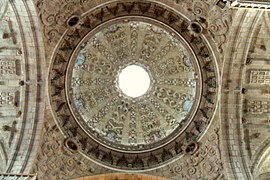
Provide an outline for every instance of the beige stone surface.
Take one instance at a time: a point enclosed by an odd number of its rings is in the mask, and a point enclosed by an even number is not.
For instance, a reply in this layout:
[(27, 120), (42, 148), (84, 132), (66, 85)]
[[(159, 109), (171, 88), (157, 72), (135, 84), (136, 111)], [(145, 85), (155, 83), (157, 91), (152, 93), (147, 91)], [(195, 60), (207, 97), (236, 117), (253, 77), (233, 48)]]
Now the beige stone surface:
[(168, 180), (167, 178), (152, 176), (143, 175), (131, 174), (109, 174), (107, 175), (102, 175), (92, 176), (77, 178), (73, 180)]
[[(176, 179), (270, 179), (270, 173), (270, 35), (270, 3), (266, 0), (243, 1), (203, 0), (32, 0), (16, 1), (0, 0), (0, 177), (4, 179), (83, 179)], [(132, 122), (131, 114), (139, 112), (125, 103), (105, 106), (115, 94), (123, 96), (116, 85), (109, 88), (108, 80), (117, 81), (117, 73), (107, 76), (104, 70), (106, 63), (116, 72), (123, 66), (139, 61), (150, 71), (155, 71), (155, 79), (163, 88), (161, 92), (148, 91), (150, 95), (142, 97), (140, 117)], [(182, 37), (181, 45), (171, 49), (175, 44), (167, 47), (162, 33), (153, 35), (148, 30), (135, 32), (125, 30), (119, 33), (113, 26), (121, 19), (128, 23), (130, 19), (151, 23), (155, 22), (157, 27), (168, 27), (172, 33), (167, 37)], [(186, 66), (168, 60), (176, 54), (180, 54), (184, 58), (193, 58), (193, 70), (185, 74), (185, 67), (182, 72), (172, 73), (176, 69)], [(191, 99), (195, 102), (184, 116), (180, 115), (185, 106), (183, 102), (174, 92), (188, 93), (193, 93)], [(87, 55), (86, 62), (94, 67), (95, 73), (84, 72), (85, 63), (79, 55), (85, 51), (96, 57), (97, 61)], [(111, 36), (107, 36), (104, 27), (108, 27), (105, 23), (112, 24), (109, 31)], [(180, 76), (181, 81), (169, 91), (173, 83), (178, 82), (175, 76)], [(158, 134), (152, 133), (158, 129), (165, 134), (159, 138)], [(161, 62), (167, 62), (166, 68), (160, 71)], [(171, 130), (166, 130), (172, 122), (177, 122)], [(83, 122), (94, 122), (93, 116), (97, 122), (89, 126)], [(187, 79), (196, 80), (192, 87)], [(135, 61), (123, 57), (136, 57)], [(105, 137), (118, 137), (107, 141)], [(93, 40), (96, 35), (101, 43)], [(179, 120), (172, 121), (168, 115)], [(89, 77), (96, 80), (88, 81)], [(115, 136), (108, 134), (113, 131)], [(105, 78), (107, 81), (97, 81)], [(99, 89), (94, 87), (99, 83)], [(79, 96), (83, 91), (85, 96)], [(85, 41), (90, 45), (84, 46)], [(84, 101), (77, 97), (84, 97)], [(82, 83), (87, 84), (81, 88)]]

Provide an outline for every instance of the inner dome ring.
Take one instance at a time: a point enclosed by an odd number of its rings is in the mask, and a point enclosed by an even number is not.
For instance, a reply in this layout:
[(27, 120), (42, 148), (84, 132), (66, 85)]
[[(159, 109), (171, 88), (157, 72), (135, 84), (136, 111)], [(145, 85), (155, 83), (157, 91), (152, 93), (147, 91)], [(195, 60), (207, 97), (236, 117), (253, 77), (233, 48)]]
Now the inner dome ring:
[[(163, 141), (155, 141), (156, 135), (153, 135), (154, 141), (150, 141), (144, 144), (140, 143), (131, 144), (125, 143), (127, 144), (119, 144), (115, 145), (115, 142), (109, 140), (105, 138), (103, 139), (98, 138), (104, 132), (98, 132), (94, 128), (92, 132), (85, 126), (86, 122), (82, 123), (84, 118), (82, 118), (82, 114), (78, 112), (78, 105), (75, 104), (73, 97), (75, 93), (71, 91), (67, 93), (69, 99), (72, 103), (70, 106), (73, 112), (74, 116), (77, 120), (79, 125), (93, 138), (100, 142), (106, 146), (113, 148), (125, 150), (148, 150), (157, 148), (165, 143), (169, 143), (180, 133), (186, 128), (184, 127), (181, 129), (177, 129), (177, 127), (169, 132), (166, 136), (161, 139)], [(194, 91), (194, 97), (193, 95), (194, 103), (188, 102), (188, 101), (184, 103), (186, 107), (184, 108), (188, 109), (185, 117), (183, 118), (186, 119), (191, 120), (197, 107), (198, 107), (200, 96), (201, 89), (200, 88), (200, 73), (197, 62), (196, 63), (196, 58), (188, 46), (182, 38), (173, 31), (169, 30), (167, 34), (177, 35), (178, 40), (185, 49), (192, 60), (191, 60), (194, 67), (194, 76), (197, 75), (197, 77), (194, 77), (194, 82), (196, 83), (196, 87)], [(137, 22), (141, 22), (155, 26), (162, 29), (164, 27), (159, 24), (157, 26), (155, 20), (150, 20), (147, 18), (130, 18), (126, 19), (115, 20), (105, 27), (109, 27), (112, 24), (116, 24), (119, 22), (129, 23), (131, 21)], [(92, 39), (88, 37), (93, 35), (103, 30), (105, 25), (101, 25), (103, 26), (96, 28), (98, 29), (91, 32), (92, 35), (87, 35), (89, 36), (83, 39), (81, 44), (85, 44), (87, 40)], [(68, 70), (68, 74), (72, 73), (74, 65), (78, 62), (79, 53), (78, 51), (81, 49), (77, 49), (76, 58), (78, 59), (73, 58), (73, 63), (70, 64)], [(129, 60), (122, 65), (130, 64), (134, 61), (130, 58), (127, 59)], [(123, 98), (124, 101), (120, 101), (121, 104), (125, 104), (130, 98)], [(68, 89), (72, 89), (72, 82), (69, 82)], [(111, 74), (115, 78), (117, 74), (117, 70)], [(111, 135), (106, 136), (108, 137), (116, 136), (115, 134)], [(153, 76), (155, 82), (158, 77)], [(154, 66), (156, 66), (157, 62), (153, 62)], [(151, 95), (156, 92), (150, 92)], [(166, 26), (165, 31), (169, 28)], [(187, 122), (185, 126), (189, 125)], [(84, 104), (79, 102), (78, 104)], [(161, 117), (164, 119), (167, 117)], [(149, 145), (145, 144), (149, 143)], [(173, 83), (175, 82), (170, 82)], [(131, 102), (132, 105), (132, 101)]]

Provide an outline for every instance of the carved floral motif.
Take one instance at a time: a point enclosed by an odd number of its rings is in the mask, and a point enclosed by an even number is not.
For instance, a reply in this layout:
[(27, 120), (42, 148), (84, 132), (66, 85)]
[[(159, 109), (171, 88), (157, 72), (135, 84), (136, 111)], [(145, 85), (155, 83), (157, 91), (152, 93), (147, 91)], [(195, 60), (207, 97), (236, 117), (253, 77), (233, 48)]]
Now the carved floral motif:
[(4, 76), (5, 75), (16, 75), (17, 71), (16, 73), (16, 61), (6, 60), (1, 60), (0, 58), (0, 74)]
[(94, 168), (90, 166), (77, 154), (72, 153), (64, 146), (64, 142), (60, 140), (59, 135), (59, 131), (56, 126), (50, 127), (45, 124), (43, 136), (43, 142), (41, 145), (40, 151), (37, 157), (36, 162), (32, 171), (35, 173), (37, 173), (40, 179), (65, 179), (70, 178), (76, 176), (88, 175), (94, 173)]
[[(83, 44), (72, 70), (72, 93), (71, 98), (74, 102), (74, 111), (78, 111), (83, 119), (93, 131), (99, 133), (99, 138), (104, 138), (116, 144), (126, 145), (130, 146), (129, 139), (132, 137), (133, 146), (145, 144), (150, 144), (165, 138), (173, 132), (188, 114), (194, 104), (196, 104), (195, 97), (199, 79), (195, 79), (194, 74), (200, 72), (195, 72), (195, 58), (189, 54), (187, 49), (175, 34), (161, 26), (149, 23), (129, 20), (129, 22), (121, 21), (117, 22), (112, 25), (106, 26)], [(135, 99), (125, 95), (118, 86), (118, 76), (123, 68), (131, 64), (136, 64), (146, 69), (151, 76), (151, 82), (150, 89), (142, 97)], [(109, 110), (103, 111), (103, 107), (112, 100), (110, 99), (117, 99)], [(131, 126), (131, 119), (133, 119), (134, 125)], [(143, 35), (138, 38), (138, 34)], [(169, 80), (173, 84), (167, 83)]]
[[(198, 0), (190, 1), (192, 0), (173, 0), (177, 5), (181, 5), (183, 8), (188, 9), (192, 8), (193, 13), (202, 24), (205, 24), (207, 30), (211, 34), (215, 41), (221, 53), (224, 49), (224, 45), (227, 39), (226, 35), (229, 30), (230, 25), (232, 20), (232, 13), (226, 5), (225, 3), (218, 3), (215, 1), (208, 0), (204, 1)], [(87, 6), (88, 1), (84, 0), (77, 0), (73, 1), (67, 0), (63, 0), (59, 1), (37, 1), (36, 4), (40, 17), (41, 21), (45, 26), (45, 35), (50, 43), (56, 38), (59, 38), (66, 27), (66, 22), (73, 14), (80, 16), (83, 7)], [(102, 19), (106, 12), (115, 15), (120, 12), (122, 8), (120, 3), (112, 8), (108, 7), (100, 13), (93, 16), (93, 19)], [(150, 3), (146, 3), (138, 8), (144, 13), (150, 9)], [(123, 8), (128, 11), (130, 11), (135, 7), (134, 3), (130, 2), (128, 6), (124, 5)], [(164, 14), (158, 7), (155, 11), (157, 16)], [(171, 23), (173, 20), (171, 15), (171, 17)]]
[[(75, 138), (80, 142), (83, 153), (106, 166), (115, 168), (136, 170), (154, 168), (161, 164), (166, 164), (170, 159), (180, 156), (183, 152), (182, 146), (200, 138), (211, 121), (216, 105), (216, 95), (218, 86), (215, 69), (215, 63), (206, 41), (203, 37), (190, 34), (187, 29), (188, 23), (183, 17), (156, 3), (126, 1), (119, 3), (113, 2), (95, 9), (81, 17), (79, 25), (68, 29), (54, 54), (49, 73), (50, 104), (59, 126), (66, 137)], [(111, 90), (110, 85), (114, 80), (114, 76), (118, 71), (118, 65), (135, 62), (128, 58), (122, 58), (129, 56), (151, 70), (152, 65), (160, 68), (154, 68), (154, 74), (162, 73), (172, 77), (167, 79), (162, 76), (157, 77), (156, 83), (161, 88), (153, 88), (153, 98), (148, 102), (142, 102), (140, 108), (141, 114), (133, 103), (126, 98), (114, 95), (120, 92)], [(166, 24), (178, 32), (192, 48), (188, 50), (197, 54), (198, 61), (193, 61), (204, 69), (199, 73), (193, 73), (197, 65), (193, 66), (187, 54), (179, 48), (178, 56), (168, 57), (168, 52), (177, 47), (176, 37), (166, 41), (162, 40), (164, 35), (156, 28), (149, 26), (148, 32), (142, 33), (138, 32), (139, 26), (132, 22), (129, 30), (131, 38), (126, 38), (127, 32), (120, 28), (111, 28), (105, 35), (106, 40), (102, 41), (97, 38), (93, 38), (90, 44), (84, 43), (94, 35), (94, 28), (105, 22), (112, 23), (135, 16), (140, 19), (154, 19)], [(164, 131), (159, 126), (160, 120), (154, 117), (161, 117), (162, 123), (176, 128), (174, 140), (170, 141), (160, 140), (153, 143), (139, 144), (132, 146), (125, 146), (114, 142), (120, 142), (121, 133), (126, 133), (130, 137), (125, 141), (134, 145), (139, 140), (136, 134), (140, 134), (142, 138), (147, 137), (145, 142), (151, 142), (164, 136)], [(77, 93), (74, 97), (76, 101), (75, 106), (78, 111), (71, 112), (71, 102), (65, 90), (68, 85), (79, 89), (83, 86), (89, 88), (89, 93)], [(198, 110), (192, 109), (192, 97), (183, 92), (177, 92), (181, 89), (196, 89), (197, 81), (204, 87), (197, 93), (195, 99), (199, 100)], [(87, 132), (78, 126), (78, 122), (84, 127), (90, 126), (94, 127), (103, 121), (104, 117), (108, 120), (103, 127), (108, 132), (107, 139), (101, 138), (102, 133), (95, 131), (90, 132), (88, 127)], [(85, 73), (94, 72), (95, 76), (76, 76), (69, 82), (65, 81), (72, 72), (67, 68), (69, 63), (76, 63), (77, 68), (73, 71), (79, 70)], [(179, 112), (185, 113), (191, 111), (195, 112), (193, 118), (185, 118), (177, 124), (175, 115)], [(133, 124), (137, 122), (136, 118), (143, 115), (144, 120), (141, 127), (146, 129), (139, 133)], [(90, 109), (95, 113), (88, 117), (87, 123), (76, 118), (81, 115), (89, 113), (86, 109)], [(97, 54), (81, 51), (86, 45), (90, 45), (97, 50)], [(194, 78), (181, 77), (173, 77), (177, 72), (191, 73)], [(91, 89), (91, 84), (98, 85), (99, 89)], [(128, 129), (123, 122), (129, 118)], [(113, 48), (109, 48), (108, 41), (113, 44)], [(94, 109), (98, 103), (102, 108)], [(122, 43), (130, 45), (123, 48)], [(89, 63), (87, 58), (91, 59), (94, 63)], [(103, 143), (96, 143), (98, 138)], [(80, 41), (87, 36), (86, 41)], [(68, 92), (73, 91), (70, 87)], [(114, 35), (114, 31), (119, 32)], [(177, 65), (172, 67), (172, 63)], [(113, 78), (103, 78), (107, 76)]]
[(269, 113), (270, 111), (270, 101), (256, 100), (246, 100), (246, 111), (249, 113), (254, 114), (258, 114)]
[(66, 26), (67, 20), (74, 14), (80, 14), (80, 9), (85, 1), (83, 0), (72, 0), (74, 1), (68, 0), (48, 1), (44, 0), (40, 1), (42, 0), (36, 2), (36, 6), (40, 17), (41, 23), (45, 25), (44, 32), (44, 34), (50, 44), (55, 38), (56, 38), (60, 37), (64, 26), (65, 28)]
[(194, 0), (193, 5), (193, 12), (196, 17), (197, 17), (198, 21), (205, 25), (205, 27), (212, 36), (217, 44), (218, 48), (221, 53), (223, 52), (225, 47), (224, 47), (227, 40), (227, 33), (228, 35), (230, 25), (232, 21), (232, 12), (224, 3), (224, 6), (217, 6), (219, 5), (215, 1), (207, 0), (203, 1), (199, 0)]
[(173, 178), (176, 179), (176, 178), (183, 179), (199, 179), (203, 177), (205, 179), (221, 179), (223, 176), (223, 167), (221, 159), (221, 154), (219, 144), (219, 129), (215, 127), (214, 131), (209, 136), (206, 142), (204, 143), (200, 143), (198, 152), (197, 150), (193, 155), (185, 155), (183, 163), (181, 160), (180, 164), (175, 166), (170, 169), (171, 173), (175, 174), (177, 176)]

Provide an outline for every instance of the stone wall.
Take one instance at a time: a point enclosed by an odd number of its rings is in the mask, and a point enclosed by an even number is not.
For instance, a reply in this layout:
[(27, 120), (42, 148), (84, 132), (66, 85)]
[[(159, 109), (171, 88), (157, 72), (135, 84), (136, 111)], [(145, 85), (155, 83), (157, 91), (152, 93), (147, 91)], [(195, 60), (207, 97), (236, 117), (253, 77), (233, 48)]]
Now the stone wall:
[(39, 138), (41, 131), (43, 119), (45, 76), (45, 69), (43, 66), (45, 57), (44, 56), (43, 42), (34, 5), (31, 1), (17, 1), (16, 3), (7, 1), (1, 1), (0, 8), (0, 69), (0, 157), (0, 170), (6, 172), (21, 173), (30, 169), (32, 162), (35, 158)]

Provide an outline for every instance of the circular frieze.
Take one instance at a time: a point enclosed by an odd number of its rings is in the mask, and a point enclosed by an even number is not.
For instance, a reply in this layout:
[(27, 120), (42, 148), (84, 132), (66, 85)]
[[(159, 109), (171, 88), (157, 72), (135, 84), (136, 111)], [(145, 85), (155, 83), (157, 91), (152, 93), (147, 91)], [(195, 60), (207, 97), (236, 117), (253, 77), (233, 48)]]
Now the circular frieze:
[(107, 13), (104, 13), (104, 8), (96, 9), (81, 17), (81, 23), (67, 31), (54, 54), (50, 69), (49, 96), (55, 119), (63, 134), (67, 137), (75, 139), (80, 145), (80, 152), (92, 159), (107, 166), (120, 169), (139, 170), (153, 168), (168, 162), (173, 158), (178, 157), (184, 152), (187, 145), (200, 139), (211, 120), (216, 106), (216, 95), (217, 89), (215, 63), (206, 41), (203, 37), (199, 36), (194, 37), (188, 30), (189, 25), (187, 21), (177, 14), (160, 5), (152, 3), (128, 2), (122, 3), (114, 3), (106, 5)]
[[(136, 18), (123, 18), (105, 23), (97, 29), (93, 31), (85, 39), (78, 48), (73, 59), (74, 63), (71, 62), (69, 68), (71, 84), (67, 89), (71, 89), (69, 99), (72, 102), (71, 107), (76, 119), (83, 129), (87, 132), (94, 138), (93, 134), (99, 134), (96, 140), (114, 148), (126, 150), (127, 149), (139, 151), (154, 148), (169, 141), (175, 136), (171, 133), (179, 133), (191, 119), (190, 118), (195, 111), (190, 112), (192, 108), (195, 110), (198, 103), (201, 85), (200, 76), (198, 65), (196, 58), (190, 51), (180, 36), (166, 26), (157, 25), (153, 20), (138, 17)], [(178, 125), (182, 123), (182, 127)]]

